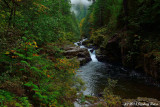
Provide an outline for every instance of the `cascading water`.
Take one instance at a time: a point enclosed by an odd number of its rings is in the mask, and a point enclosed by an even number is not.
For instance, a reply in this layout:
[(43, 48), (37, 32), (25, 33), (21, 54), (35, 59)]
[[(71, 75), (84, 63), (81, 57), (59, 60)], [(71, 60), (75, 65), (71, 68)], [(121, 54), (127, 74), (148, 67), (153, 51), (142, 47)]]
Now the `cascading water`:
[(90, 56), (93, 62), (98, 62), (98, 61), (95, 54), (95, 50), (91, 49), (88, 49)]
[[(83, 66), (81, 66), (78, 70), (82, 72), (77, 72), (76, 75), (77, 76), (81, 77), (84, 82), (85, 82), (86, 90), (84, 91), (82, 91), (84, 95), (93, 95), (97, 96), (101, 93), (102, 93), (104, 89), (107, 85), (107, 79), (110, 78), (114, 80), (118, 80), (118, 82), (115, 89), (113, 90), (114, 92), (114, 94), (118, 95), (123, 98), (133, 98), (142, 97), (155, 98), (159, 100), (160, 100), (160, 88), (152, 85), (152, 83), (148, 82), (146, 84), (146, 80), (151, 80), (143, 74), (140, 74), (135, 71), (126, 69), (120, 66), (114, 65), (107, 63), (99, 62), (96, 57), (95, 50), (91, 48), (88, 49), (88, 50), (90, 54), (92, 61), (91, 61)], [(88, 39), (84, 39), (80, 42), (76, 42), (75, 44), (76, 46), (80, 46), (80, 48), (86, 48), (86, 47), (82, 45), (82, 42)], [(80, 106), (74, 105), (76, 106), (74, 107), (82, 107)]]
[[(88, 51), (90, 55), (92, 61), (94, 62), (98, 62), (98, 61), (95, 54), (95, 50), (91, 48), (88, 48)], [(87, 39), (88, 38), (84, 39), (81, 41), (74, 43), (75, 45), (80, 47), (81, 48), (87, 48), (83, 45), (82, 44), (83, 42), (87, 40)]]

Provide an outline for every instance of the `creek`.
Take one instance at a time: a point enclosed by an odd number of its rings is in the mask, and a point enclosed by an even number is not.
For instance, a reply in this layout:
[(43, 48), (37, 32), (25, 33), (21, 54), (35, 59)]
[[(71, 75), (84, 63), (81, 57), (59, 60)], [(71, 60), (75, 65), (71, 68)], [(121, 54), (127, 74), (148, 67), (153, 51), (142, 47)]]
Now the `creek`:
[[(158, 83), (156, 84), (155, 80), (153, 78), (149, 77), (144, 74), (138, 72), (134, 70), (127, 69), (119, 65), (116, 65), (105, 62), (99, 62), (96, 57), (95, 50), (91, 48), (88, 48), (89, 53), (92, 60), (86, 64), (80, 67), (78, 70), (82, 72), (77, 72), (76, 76), (80, 76), (85, 83), (86, 87), (86, 90), (82, 92), (84, 93), (82, 94), (86, 95), (99, 96), (103, 91), (106, 86), (107, 88), (107, 82), (108, 78), (115, 80), (117, 80), (117, 82), (116, 86), (113, 91), (114, 94), (126, 99), (136, 99), (137, 97), (141, 97), (154, 98), (160, 100), (160, 87)], [(74, 44), (81, 47), (79, 48), (87, 48), (81, 44), (81, 43), (87, 39), (84, 39), (81, 41)]]

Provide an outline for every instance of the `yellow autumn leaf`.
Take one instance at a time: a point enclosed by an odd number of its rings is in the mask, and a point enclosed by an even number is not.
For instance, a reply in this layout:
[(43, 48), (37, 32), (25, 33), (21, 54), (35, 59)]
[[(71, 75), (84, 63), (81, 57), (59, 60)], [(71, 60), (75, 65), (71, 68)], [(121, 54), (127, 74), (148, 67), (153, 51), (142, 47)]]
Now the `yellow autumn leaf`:
[(7, 50), (5, 54), (10, 54), (9, 50), (8, 52)]
[(2, 18), (5, 18), (5, 15), (1, 14)]

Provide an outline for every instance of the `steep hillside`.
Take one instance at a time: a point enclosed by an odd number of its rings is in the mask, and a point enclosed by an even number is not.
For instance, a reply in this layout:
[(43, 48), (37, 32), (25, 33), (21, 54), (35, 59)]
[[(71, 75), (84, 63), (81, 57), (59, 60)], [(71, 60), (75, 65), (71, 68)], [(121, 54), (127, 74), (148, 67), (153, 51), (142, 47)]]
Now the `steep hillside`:
[(106, 60), (113, 62), (121, 62), (126, 66), (131, 68), (145, 71), (148, 74), (158, 79), (160, 78), (160, 47), (159, 49), (160, 44), (159, 39), (160, 41), (160, 10), (159, 12), (160, 5), (160, 1), (158, 0), (103, 0), (96, 0), (96, 1), (90, 8), (89, 14), (88, 14), (86, 18), (81, 21), (81, 35), (84, 37), (89, 37), (90, 39), (88, 42), (92, 43), (100, 48), (100, 52), (97, 53), (107, 55)]

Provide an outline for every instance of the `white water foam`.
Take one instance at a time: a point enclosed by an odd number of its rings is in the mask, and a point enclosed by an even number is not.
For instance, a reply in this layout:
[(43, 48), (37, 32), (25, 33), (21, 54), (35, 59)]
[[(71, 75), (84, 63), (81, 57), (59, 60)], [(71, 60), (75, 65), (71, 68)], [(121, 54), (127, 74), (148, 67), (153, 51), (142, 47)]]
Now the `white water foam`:
[(91, 50), (93, 49), (88, 49), (90, 56), (93, 62), (98, 62), (98, 61), (95, 54), (95, 50), (94, 49), (92, 53)]
[[(97, 57), (96, 59), (95, 49), (94, 51), (91, 47), (91, 49), (88, 49), (88, 51), (90, 55), (92, 61), (94, 62), (98, 62)], [(79, 46), (80, 43), (80, 48), (86, 48), (83, 44), (82, 46), (82, 42), (86, 41), (87, 39), (88, 41), (87, 37), (86, 39), (82, 39), (81, 41), (74, 43), (76, 46)], [(92, 52), (91, 53), (91, 51), (92, 51)]]

